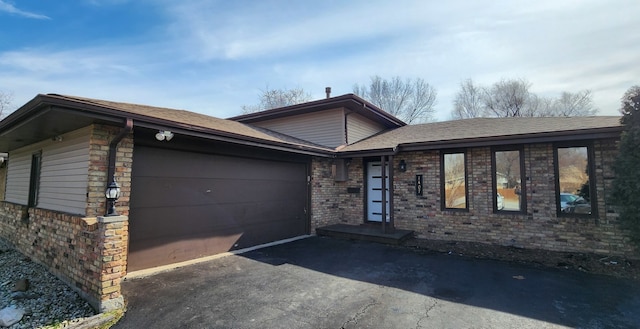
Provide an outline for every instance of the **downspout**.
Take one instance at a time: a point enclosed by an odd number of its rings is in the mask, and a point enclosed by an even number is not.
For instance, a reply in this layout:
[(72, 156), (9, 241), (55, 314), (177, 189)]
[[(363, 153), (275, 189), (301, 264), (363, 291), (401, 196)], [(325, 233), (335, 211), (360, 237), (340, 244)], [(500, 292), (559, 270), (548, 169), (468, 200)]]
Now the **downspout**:
[[(115, 169), (116, 161), (117, 147), (121, 140), (131, 132), (133, 128), (133, 120), (130, 118), (126, 118), (126, 122), (124, 127), (114, 139), (110, 142), (109, 147), (108, 171), (107, 175), (108, 183), (115, 182)], [(105, 213), (109, 212), (108, 211), (108, 203), (105, 206)]]

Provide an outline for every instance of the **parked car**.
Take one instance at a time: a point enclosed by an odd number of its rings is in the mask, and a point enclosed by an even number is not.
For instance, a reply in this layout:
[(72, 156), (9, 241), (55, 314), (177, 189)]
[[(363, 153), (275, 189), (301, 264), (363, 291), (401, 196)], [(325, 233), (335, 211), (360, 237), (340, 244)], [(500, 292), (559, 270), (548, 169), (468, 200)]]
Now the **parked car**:
[(497, 210), (501, 210), (504, 209), (504, 196), (503, 196), (499, 193), (497, 193), (497, 201), (496, 199)]
[(574, 201), (581, 197), (578, 196), (570, 193), (560, 193), (560, 207), (562, 212), (568, 212), (567, 209), (569, 205), (569, 203)]
[(565, 211), (566, 213), (579, 214), (585, 214), (590, 215), (591, 213), (591, 206), (590, 202), (582, 197), (579, 197), (573, 201), (567, 203), (567, 206)]
[(565, 213), (584, 214), (591, 214), (591, 205), (589, 201), (580, 196), (569, 193), (561, 193), (560, 196), (561, 207), (561, 211)]

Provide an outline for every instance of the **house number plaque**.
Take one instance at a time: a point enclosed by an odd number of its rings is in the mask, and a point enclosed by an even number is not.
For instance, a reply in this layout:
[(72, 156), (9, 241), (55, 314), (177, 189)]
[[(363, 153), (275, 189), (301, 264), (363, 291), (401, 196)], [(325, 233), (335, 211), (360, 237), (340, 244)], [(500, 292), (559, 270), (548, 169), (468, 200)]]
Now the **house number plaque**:
[(423, 194), (423, 175), (416, 175), (415, 182), (415, 192), (417, 196), (422, 196)]

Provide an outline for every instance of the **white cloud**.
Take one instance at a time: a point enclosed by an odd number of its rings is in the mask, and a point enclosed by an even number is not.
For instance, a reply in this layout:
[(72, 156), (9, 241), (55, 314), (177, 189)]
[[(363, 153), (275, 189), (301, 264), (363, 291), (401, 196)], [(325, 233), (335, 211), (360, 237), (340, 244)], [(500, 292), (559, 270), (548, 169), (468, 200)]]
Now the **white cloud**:
[[(24, 103), (38, 92), (55, 92), (189, 109), (221, 117), (239, 114), (241, 105), (255, 103), (260, 89), (302, 87), (316, 98), (324, 98), (324, 86), (332, 86), (334, 95), (351, 92), (354, 83), (367, 83), (371, 75), (422, 77), (438, 90), (437, 117), (441, 120), (448, 118), (459, 81), (470, 78), (481, 84), (491, 84), (502, 78), (526, 78), (533, 84), (532, 91), (553, 97), (563, 91), (574, 92), (590, 88), (601, 114), (617, 114), (620, 97), (629, 86), (638, 83), (640, 50), (640, 26), (636, 18), (640, 13), (640, 2), (621, 0), (601, 1), (537, 1), (525, 4), (511, 1), (475, 1), (451, 0), (444, 2), (408, 1), (291, 2), (274, 0), (269, 2), (179, 1), (154, 2), (167, 15), (154, 22), (169, 21), (152, 42), (130, 45), (118, 44), (119, 40), (94, 48), (52, 44), (44, 47), (0, 52), (0, 86), (5, 85), (14, 90), (17, 103), (21, 96)], [(87, 0), (97, 4), (116, 4), (127, 0)]]
[(21, 16), (28, 18), (39, 19), (51, 19), (47, 16), (30, 12), (21, 10), (15, 7), (14, 5), (2, 0), (0, 0), (0, 12), (5, 12)]
[(0, 66), (6, 71), (20, 72), (24, 73), (28, 72), (41, 75), (44, 77), (58, 75), (103, 75), (116, 74), (133, 75), (137, 73), (137, 69), (132, 65), (127, 64), (131, 59), (114, 49), (109, 49), (96, 48), (92, 49), (78, 49), (55, 51), (48, 49), (34, 49), (19, 51), (13, 51), (0, 53)]
[[(422, 20), (418, 10), (414, 12), (409, 8), (399, 9), (395, 4), (381, 3), (371, 5), (355, 2), (342, 4), (339, 11), (332, 7), (318, 8), (317, 12), (302, 14), (296, 11), (281, 10), (287, 4), (270, 2), (255, 2), (250, 7), (238, 6), (231, 8), (221, 5), (220, 2), (192, 1), (176, 3), (171, 2), (166, 9), (173, 21), (172, 30), (176, 38), (184, 39), (191, 54), (195, 54), (199, 60), (230, 59), (251, 59), (295, 54), (320, 48), (341, 45), (348, 46), (348, 42), (360, 42), (364, 40), (401, 35), (418, 26)], [(396, 13), (400, 10), (403, 18), (385, 17), (386, 13)]]
[[(21, 106), (40, 93), (54, 93), (185, 109), (220, 117), (226, 117), (238, 114), (240, 106), (237, 100), (237, 92), (241, 89), (228, 85), (233, 79), (223, 76), (217, 76), (201, 68), (185, 68), (175, 65), (170, 56), (154, 45), (139, 46), (109, 46), (93, 48), (80, 48), (64, 50), (56, 50), (45, 48), (0, 53), (0, 90), (9, 90), (15, 95), (13, 103), (15, 108)], [(234, 84), (245, 84), (235, 80)]]

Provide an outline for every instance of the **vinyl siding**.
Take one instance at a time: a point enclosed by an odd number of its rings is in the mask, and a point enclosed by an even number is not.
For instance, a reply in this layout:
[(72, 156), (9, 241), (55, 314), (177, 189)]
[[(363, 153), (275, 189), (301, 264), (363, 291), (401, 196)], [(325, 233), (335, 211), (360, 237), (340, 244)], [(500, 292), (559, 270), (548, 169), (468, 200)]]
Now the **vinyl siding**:
[(89, 127), (63, 135), (61, 143), (47, 140), (9, 153), (9, 164), (7, 176), (7, 187), (6, 200), (12, 202), (26, 205), (28, 200), (29, 180), (32, 154), (42, 149), (42, 158), (39, 194), (37, 200), (37, 207), (40, 208), (76, 214), (85, 214), (87, 203), (88, 171), (89, 164)]
[(324, 146), (335, 147), (345, 144), (345, 138), (344, 109), (337, 109), (299, 115), (283, 118), (254, 123), (253, 125), (265, 128)]
[(359, 114), (355, 113), (351, 113), (346, 116), (347, 120), (347, 143), (351, 144), (371, 136), (384, 130), (384, 126), (378, 123), (372, 121), (366, 118)]

